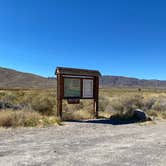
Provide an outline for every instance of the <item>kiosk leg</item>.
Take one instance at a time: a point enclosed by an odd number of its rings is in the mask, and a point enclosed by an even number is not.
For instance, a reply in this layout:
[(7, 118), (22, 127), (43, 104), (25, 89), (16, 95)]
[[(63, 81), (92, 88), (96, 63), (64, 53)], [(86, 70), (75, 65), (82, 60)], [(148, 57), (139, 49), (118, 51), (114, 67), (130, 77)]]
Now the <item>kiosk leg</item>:
[(98, 100), (94, 99), (93, 107), (94, 113), (95, 118), (98, 118)]
[(57, 105), (57, 115), (61, 120), (62, 118), (62, 100), (58, 100)]
[(62, 76), (58, 74), (57, 77), (57, 115), (61, 120), (62, 118), (62, 99), (61, 95), (62, 91), (62, 83), (61, 85)]

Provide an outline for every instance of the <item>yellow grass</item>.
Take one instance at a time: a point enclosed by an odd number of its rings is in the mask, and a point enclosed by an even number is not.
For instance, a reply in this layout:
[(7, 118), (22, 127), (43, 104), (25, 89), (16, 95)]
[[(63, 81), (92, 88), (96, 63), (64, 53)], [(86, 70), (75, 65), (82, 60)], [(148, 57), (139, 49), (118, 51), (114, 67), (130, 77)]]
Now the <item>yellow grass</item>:
[(70, 112), (65, 112), (63, 115), (63, 120), (81, 120), (90, 119), (94, 118), (94, 116), (92, 112), (85, 110), (81, 110), (77, 111), (73, 111), (71, 112), (69, 111)]
[(36, 112), (32, 112), (23, 110), (17, 111), (5, 110), (0, 112), (0, 126), (3, 127), (17, 127), (21, 126), (26, 127), (43, 126), (51, 125), (60, 124), (60, 120), (59, 119), (55, 117), (51, 117), (43, 116)]
[[(108, 88), (104, 89), (100, 89), (99, 96), (99, 117), (105, 117), (109, 118), (112, 114), (118, 114), (130, 116), (131, 109), (140, 108), (147, 112), (149, 116), (166, 118), (166, 105), (163, 103), (166, 103), (166, 90), (154, 89), (143, 89), (142, 88), (140, 92), (137, 88)], [(24, 108), (19, 111), (26, 110), (35, 114), (44, 117), (56, 116), (56, 109), (57, 105), (56, 100), (56, 90), (24, 90), (18, 89), (20, 90), (0, 90), (0, 101), (5, 101), (10, 104), (19, 105)], [(64, 99), (63, 106), (63, 113), (64, 119), (88, 119), (93, 118), (93, 111), (92, 113), (93, 105), (93, 100), (81, 100), (80, 104), (72, 105), (68, 105)], [(40, 123), (41, 122), (45, 121), (40, 119)], [(7, 116), (6, 114), (2, 116)], [(8, 113), (13, 114), (14, 113)]]

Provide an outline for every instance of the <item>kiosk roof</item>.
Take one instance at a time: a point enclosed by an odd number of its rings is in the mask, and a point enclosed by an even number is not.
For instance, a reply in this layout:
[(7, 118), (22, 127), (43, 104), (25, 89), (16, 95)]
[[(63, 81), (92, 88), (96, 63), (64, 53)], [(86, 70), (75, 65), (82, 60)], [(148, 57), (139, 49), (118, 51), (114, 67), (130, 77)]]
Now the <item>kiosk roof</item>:
[(69, 75), (73, 75), (86, 76), (101, 76), (101, 73), (99, 71), (95, 70), (80, 69), (74, 68), (61, 67), (57, 67), (56, 70), (55, 74)]

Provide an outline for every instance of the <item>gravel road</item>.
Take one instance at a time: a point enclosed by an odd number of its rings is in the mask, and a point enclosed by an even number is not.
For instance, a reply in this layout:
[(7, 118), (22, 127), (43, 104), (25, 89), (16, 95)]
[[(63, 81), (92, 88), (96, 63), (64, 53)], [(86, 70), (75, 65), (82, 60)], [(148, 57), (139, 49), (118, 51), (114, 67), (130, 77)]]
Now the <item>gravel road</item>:
[(165, 121), (154, 124), (138, 124), (112, 125), (108, 120), (97, 120), (99, 121), (81, 122), (64, 122), (64, 126), (57, 126), (46, 128), (28, 128), (6, 129), (0, 129), (0, 166), (38, 166), (43, 165), (54, 166), (99, 166), (103, 165), (114, 166), (166, 166), (166, 123)]

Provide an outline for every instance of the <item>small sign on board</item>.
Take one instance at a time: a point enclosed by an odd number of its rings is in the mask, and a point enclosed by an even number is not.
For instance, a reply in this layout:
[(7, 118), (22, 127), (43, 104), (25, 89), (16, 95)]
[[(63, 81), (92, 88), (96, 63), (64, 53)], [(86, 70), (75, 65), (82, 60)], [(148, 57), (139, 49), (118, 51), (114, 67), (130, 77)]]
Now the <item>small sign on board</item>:
[(93, 98), (93, 80), (91, 79), (84, 79), (83, 82), (83, 98)]
[(79, 104), (80, 103), (80, 99), (68, 99), (67, 102), (68, 100), (68, 104)]
[(81, 90), (80, 85), (81, 87), (81, 83), (80, 79), (72, 78), (64, 78), (64, 97), (70, 98), (75, 97), (80, 98), (81, 96)]

